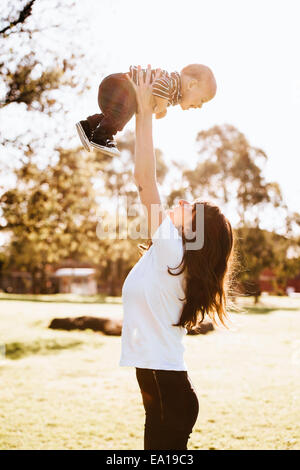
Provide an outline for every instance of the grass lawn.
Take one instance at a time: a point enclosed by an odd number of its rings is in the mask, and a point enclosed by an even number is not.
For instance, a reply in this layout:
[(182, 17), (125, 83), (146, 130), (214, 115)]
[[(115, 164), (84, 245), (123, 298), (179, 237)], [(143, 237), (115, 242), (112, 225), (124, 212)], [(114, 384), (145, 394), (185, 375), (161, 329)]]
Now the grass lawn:
[[(0, 295), (0, 449), (143, 449), (144, 412), (134, 369), (118, 367), (121, 337), (109, 337), (89, 331), (79, 332), (53, 331), (47, 328), (51, 318), (63, 316), (92, 315), (122, 317), (122, 306), (119, 301), (112, 303), (106, 299), (91, 300), (63, 298), (59, 299), (26, 299)], [(200, 403), (200, 412), (189, 443), (189, 449), (300, 449), (299, 399), (300, 391), (300, 299), (282, 297), (262, 297), (260, 303), (254, 308), (251, 300), (242, 299), (246, 314), (233, 314), (231, 331), (219, 330), (204, 336), (186, 336), (186, 361), (191, 379), (197, 391)]]

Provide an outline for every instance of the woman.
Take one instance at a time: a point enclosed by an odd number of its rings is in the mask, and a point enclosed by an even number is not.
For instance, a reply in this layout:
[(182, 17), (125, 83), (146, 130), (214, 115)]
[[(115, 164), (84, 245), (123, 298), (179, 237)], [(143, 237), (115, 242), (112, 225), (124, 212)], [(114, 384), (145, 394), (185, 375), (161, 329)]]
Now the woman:
[[(122, 289), (124, 312), (120, 366), (132, 366), (136, 368), (136, 375), (141, 392), (146, 415), (144, 438), (144, 449), (186, 450), (189, 437), (198, 415), (199, 406), (197, 396), (187, 372), (187, 368), (183, 358), (184, 347), (182, 341), (188, 329), (197, 325), (207, 314), (213, 318), (216, 312), (223, 325), (226, 314), (226, 296), (225, 285), (228, 281), (229, 266), (233, 249), (233, 239), (231, 225), (217, 207), (207, 202), (196, 201), (192, 204), (182, 200), (173, 210), (166, 212), (162, 208), (156, 180), (155, 156), (152, 138), (152, 111), (150, 73), (152, 66), (148, 66), (145, 81), (139, 66), (139, 85), (132, 84), (135, 88), (137, 99), (135, 161), (134, 178), (139, 191), (140, 198), (148, 218), (149, 235), (152, 239), (152, 244), (127, 276)], [(193, 240), (188, 240), (187, 234), (196, 233), (195, 239), (204, 227), (204, 245), (193, 245)], [(203, 208), (202, 217), (197, 217), (199, 206)]]

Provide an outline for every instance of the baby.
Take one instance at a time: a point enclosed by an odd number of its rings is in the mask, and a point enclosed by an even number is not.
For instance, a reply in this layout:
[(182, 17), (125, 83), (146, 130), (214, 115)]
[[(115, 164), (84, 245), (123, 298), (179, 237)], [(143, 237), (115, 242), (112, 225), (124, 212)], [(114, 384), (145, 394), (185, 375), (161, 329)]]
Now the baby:
[[(86, 150), (90, 151), (91, 147), (107, 155), (114, 156), (120, 155), (114, 137), (117, 132), (121, 131), (137, 110), (135, 91), (125, 73), (115, 73), (104, 78), (100, 84), (98, 94), (98, 103), (102, 114), (91, 115), (75, 125), (82, 143)], [(201, 108), (203, 104), (211, 100), (216, 95), (216, 81), (212, 72), (207, 66), (199, 64), (192, 64), (183, 68), (180, 73), (176, 72), (169, 73), (163, 69), (157, 79), (157, 69), (151, 70), (151, 76), (153, 103), (153, 112), (158, 120), (167, 114), (167, 107), (179, 104), (184, 111), (193, 108)], [(136, 66), (131, 66), (128, 75), (137, 85), (138, 75)], [(142, 72), (146, 74), (146, 68)]]

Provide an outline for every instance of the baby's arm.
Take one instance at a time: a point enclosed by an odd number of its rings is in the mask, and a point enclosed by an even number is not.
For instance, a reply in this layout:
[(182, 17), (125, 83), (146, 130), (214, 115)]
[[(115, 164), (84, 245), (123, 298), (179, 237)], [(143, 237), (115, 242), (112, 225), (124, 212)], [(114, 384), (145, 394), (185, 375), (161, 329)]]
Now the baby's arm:
[(156, 116), (156, 119), (159, 119), (165, 116), (167, 113), (168, 100), (164, 98), (163, 98), (153, 95), (153, 110)]

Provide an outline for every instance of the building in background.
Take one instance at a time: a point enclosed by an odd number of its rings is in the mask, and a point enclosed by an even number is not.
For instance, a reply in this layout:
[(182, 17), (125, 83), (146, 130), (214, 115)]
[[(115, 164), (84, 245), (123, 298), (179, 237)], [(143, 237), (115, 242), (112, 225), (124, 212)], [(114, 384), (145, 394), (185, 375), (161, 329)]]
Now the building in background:
[(81, 295), (96, 295), (98, 292), (97, 287), (96, 276), (95, 278), (96, 271), (94, 268), (82, 267), (66, 267), (57, 269), (53, 274), (53, 276), (59, 279), (58, 286), (59, 293), (69, 293)]
[[(105, 291), (106, 286), (97, 286), (97, 268), (94, 264), (72, 261), (74, 260), (67, 260), (57, 265), (47, 265), (45, 269), (46, 283), (46, 290), (48, 294), (61, 293), (70, 293), (82, 295), (94, 295), (101, 291)], [(0, 272), (0, 288), (3, 292), (23, 294), (34, 293), (32, 276), (29, 272), (21, 271), (13, 270)]]
[(300, 293), (300, 272), (296, 277), (290, 280), (288, 280), (287, 285), (287, 293), (293, 294), (294, 293)]

